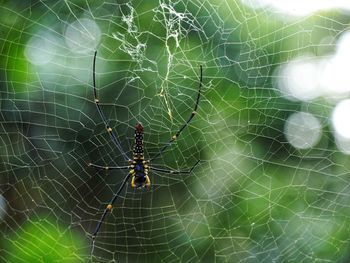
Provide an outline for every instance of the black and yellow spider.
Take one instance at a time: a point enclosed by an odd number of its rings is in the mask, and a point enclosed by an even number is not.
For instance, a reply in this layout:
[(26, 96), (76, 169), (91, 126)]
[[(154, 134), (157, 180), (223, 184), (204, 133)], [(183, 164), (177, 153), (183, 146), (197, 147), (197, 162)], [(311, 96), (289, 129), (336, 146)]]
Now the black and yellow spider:
[(90, 166), (98, 169), (113, 170), (129, 170), (118, 190), (106, 207), (92, 235), (92, 248), (91, 253), (93, 253), (94, 247), (95, 239), (108, 212), (111, 211), (114, 203), (120, 194), (131, 175), (131, 186), (134, 188), (149, 188), (151, 184), (148, 174), (150, 169), (160, 172), (175, 174), (190, 174), (200, 161), (198, 160), (189, 170), (170, 170), (154, 167), (150, 168), (150, 163), (161, 156), (166, 149), (178, 138), (180, 134), (188, 125), (196, 114), (196, 111), (199, 104), (202, 84), (202, 66), (200, 66), (199, 88), (195, 106), (189, 118), (186, 122), (171, 138), (161, 149), (158, 154), (148, 160), (144, 160), (143, 135), (143, 127), (139, 122), (135, 127), (135, 143), (133, 151), (133, 159), (130, 159), (128, 155), (124, 152), (118, 139), (109, 124), (104, 114), (101, 109), (99, 100), (97, 94), (96, 86), (95, 69), (97, 51), (95, 51), (93, 63), (93, 86), (94, 100), (97, 109), (106, 127), (108, 133), (110, 134), (112, 141), (121, 153), (128, 165), (122, 166), (103, 166), (91, 163), (87, 164)]

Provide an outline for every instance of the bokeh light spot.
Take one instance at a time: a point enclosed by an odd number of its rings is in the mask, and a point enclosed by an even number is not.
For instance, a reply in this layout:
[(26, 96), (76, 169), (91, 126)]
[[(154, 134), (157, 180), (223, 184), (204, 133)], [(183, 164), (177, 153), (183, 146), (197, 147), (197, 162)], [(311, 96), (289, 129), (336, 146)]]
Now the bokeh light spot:
[(292, 114), (287, 120), (285, 124), (285, 134), (288, 141), (292, 146), (298, 149), (306, 149), (310, 148), (314, 146), (319, 142), (321, 135), (321, 125), (318, 119), (309, 113), (302, 112), (298, 112)]
[(345, 138), (340, 135), (337, 133), (335, 133), (335, 142), (337, 146), (338, 149), (343, 153), (347, 155), (350, 155), (350, 140), (349, 138)]
[(309, 101), (316, 98), (320, 95), (320, 88), (319, 77), (320, 73), (319, 66), (319, 62), (315, 61), (313, 57), (307, 56), (297, 58), (292, 61), (277, 68), (274, 75), (278, 76), (276, 83), (278, 88), (284, 96), (291, 100)]
[[(274, 84), (282, 94), (286, 98), (293, 101), (311, 101), (321, 97), (323, 97), (329, 100), (340, 100), (347, 96), (348, 92), (350, 91), (350, 87), (348, 84), (350, 81), (350, 74), (347, 72), (350, 65), (350, 53), (347, 47), (349, 46), (350, 40), (350, 32), (344, 32), (337, 42), (337, 48), (335, 53), (322, 58), (314, 56), (313, 54), (305, 54), (291, 60), (277, 67), (274, 72)], [(331, 41), (331, 39), (325, 40), (321, 41)]]
[(332, 116), (332, 123), (336, 133), (338, 134), (345, 139), (350, 139), (350, 122), (348, 121), (349, 117), (350, 107), (350, 99), (346, 99), (338, 103), (333, 111)]
[(25, 50), (25, 55), (28, 61), (33, 64), (38, 65), (43, 65), (49, 63), (57, 53), (56, 43), (57, 39), (53, 36), (49, 34), (38, 34), (31, 37), (26, 45)]
[(95, 50), (100, 41), (101, 37), (101, 33), (100, 29), (96, 23), (92, 19), (83, 18), (76, 21), (69, 25), (65, 33), (65, 40), (68, 46), (72, 52), (81, 54), (90, 52), (93, 50)]
[(248, 6), (255, 9), (264, 7), (269, 8), (278, 12), (281, 12), (290, 16), (297, 16), (295, 17), (305, 16), (314, 13), (318, 11), (338, 8), (344, 10), (350, 10), (350, 1), (346, 0), (318, 0), (314, 1), (302, 0), (242, 0), (243, 3)]

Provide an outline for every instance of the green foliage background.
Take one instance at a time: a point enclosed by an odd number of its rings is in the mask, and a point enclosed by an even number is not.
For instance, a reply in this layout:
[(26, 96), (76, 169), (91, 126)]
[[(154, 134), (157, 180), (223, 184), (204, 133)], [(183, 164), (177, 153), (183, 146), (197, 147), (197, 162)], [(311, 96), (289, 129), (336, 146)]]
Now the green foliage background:
[[(348, 262), (349, 248), (350, 198), (348, 157), (336, 149), (329, 122), (329, 116), (333, 106), (322, 98), (306, 103), (292, 102), (283, 98), (273, 85), (275, 68), (302, 53), (316, 53), (321, 39), (328, 36), (336, 37), (348, 27), (349, 16), (339, 12), (328, 12), (293, 20), (282, 20), (265, 10), (252, 10), (237, 1), (178, 1), (170, 4), (178, 12), (190, 14), (191, 22), (181, 24), (184, 34), (178, 47), (173, 38), (166, 39), (165, 19), (159, 9), (162, 2), (147, 0), (115, 3), (100, 1), (1, 1), (0, 46), (0, 194), (6, 198), (6, 215), (0, 223), (0, 257), (2, 262), (85, 262), (89, 261), (90, 237), (105, 205), (116, 190), (124, 175), (119, 172), (97, 171), (87, 167), (88, 161), (103, 164), (123, 164), (123, 158), (111, 144), (93, 102), (91, 65), (93, 53), (80, 55), (74, 54), (64, 44), (64, 30), (79, 17), (93, 19), (101, 29), (102, 37), (98, 47), (97, 80), (103, 108), (125, 149), (132, 149), (133, 129), (136, 122), (142, 122), (145, 127), (145, 144), (148, 156), (153, 156), (190, 114), (198, 84), (198, 68), (201, 63), (204, 69), (204, 90), (197, 116), (175, 145), (156, 163), (174, 168), (190, 167), (198, 159), (203, 160), (192, 176), (153, 175), (151, 192), (134, 192), (128, 184), (124, 199), (120, 199), (97, 239), (95, 259), (100, 262), (164, 262)], [(321, 120), (323, 131), (320, 143), (312, 150), (296, 150), (285, 140), (283, 128), (287, 117), (298, 110), (307, 110)], [(39, 32), (48, 32), (61, 40), (53, 44), (59, 52), (49, 66), (33, 65), (25, 56), (26, 43)], [(112, 37), (116, 33), (124, 35), (127, 42), (136, 45), (138, 41), (148, 44), (143, 57), (135, 59), (121, 49), (121, 42)], [(133, 6), (138, 33), (131, 35), (122, 17), (131, 11)], [(166, 70), (169, 57), (166, 43), (173, 56), (170, 74), (166, 79)]]

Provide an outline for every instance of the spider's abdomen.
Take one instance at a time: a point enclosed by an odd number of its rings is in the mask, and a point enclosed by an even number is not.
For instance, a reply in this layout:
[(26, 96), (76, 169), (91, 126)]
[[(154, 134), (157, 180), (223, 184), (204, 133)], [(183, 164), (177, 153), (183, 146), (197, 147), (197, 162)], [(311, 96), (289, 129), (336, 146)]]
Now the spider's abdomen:
[(148, 176), (148, 166), (147, 166), (145, 161), (140, 159), (133, 161), (133, 168), (130, 172), (132, 176), (132, 181), (131, 183), (132, 187), (137, 188), (150, 187), (150, 180)]
[(144, 152), (143, 145), (143, 127), (139, 122), (135, 127), (135, 136), (134, 134), (135, 139), (135, 143), (133, 152), (134, 158), (140, 157), (143, 156)]
[(144, 171), (145, 169), (143, 164), (138, 162), (138, 164), (137, 162), (134, 168), (136, 175), (140, 175), (140, 176), (144, 175)]
[(133, 164), (133, 169), (130, 171), (132, 176), (131, 185), (132, 187), (136, 188), (149, 187), (151, 186), (151, 182), (148, 176), (148, 167), (147, 162), (141, 159), (134, 159)]
[(133, 159), (131, 168), (130, 173), (132, 176), (132, 181), (131, 183), (132, 187), (137, 188), (150, 187), (150, 180), (148, 176), (148, 171), (149, 169), (147, 163), (144, 159), (143, 136), (143, 127), (139, 122), (135, 127), (135, 143), (133, 151)]

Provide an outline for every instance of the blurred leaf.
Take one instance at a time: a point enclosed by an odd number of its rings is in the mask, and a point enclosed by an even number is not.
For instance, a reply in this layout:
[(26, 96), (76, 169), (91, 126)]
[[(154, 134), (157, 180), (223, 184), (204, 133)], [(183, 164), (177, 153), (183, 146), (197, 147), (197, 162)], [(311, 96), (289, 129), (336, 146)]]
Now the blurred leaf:
[(69, 230), (64, 229), (64, 227), (59, 226), (52, 220), (48, 219), (44, 219), (39, 221), (28, 221), (5, 243), (7, 258), (6, 262), (11, 262), (15, 263), (24, 262), (65, 262), (69, 263), (78, 262), (83, 262), (83, 259), (79, 256), (78, 247), (82, 247), (82, 239), (80, 239), (78, 235)]

